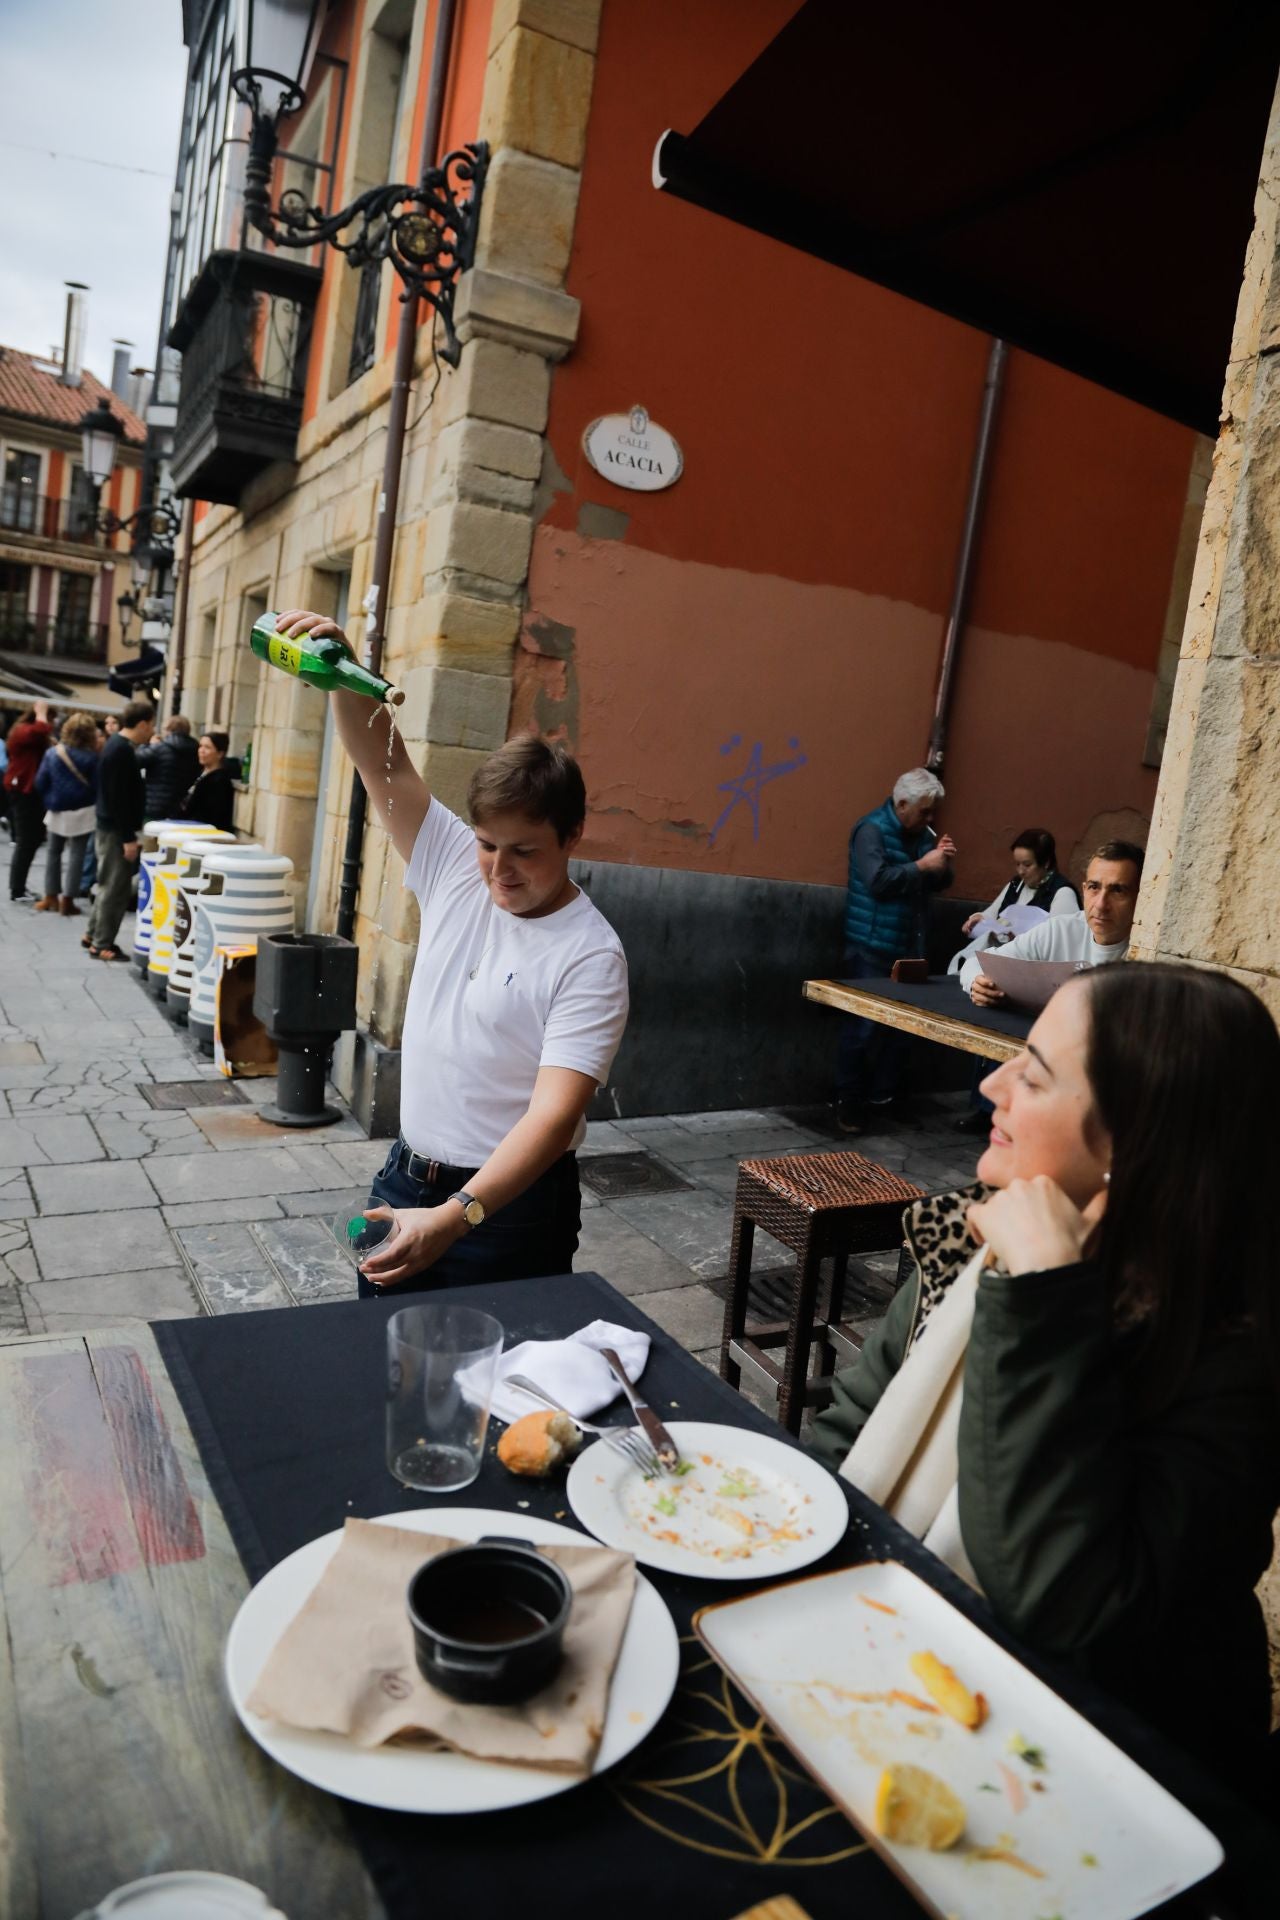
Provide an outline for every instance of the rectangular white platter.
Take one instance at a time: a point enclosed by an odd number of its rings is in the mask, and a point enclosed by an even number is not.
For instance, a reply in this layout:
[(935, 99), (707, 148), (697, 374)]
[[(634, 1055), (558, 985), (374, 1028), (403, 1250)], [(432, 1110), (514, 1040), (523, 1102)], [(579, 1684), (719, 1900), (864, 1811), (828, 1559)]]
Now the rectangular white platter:
[[(922, 1580), (894, 1561), (801, 1578), (702, 1609), (694, 1622), (701, 1640), (793, 1752), (937, 1920), (1132, 1920), (1204, 1878), (1222, 1864), (1223, 1849), (1210, 1831), (1087, 1721)], [(966, 1808), (966, 1832), (951, 1850), (936, 1852), (889, 1843), (873, 1831), (876, 1785), (885, 1766), (904, 1762), (942, 1777)], [(928, 1694), (908, 1663), (917, 1652), (932, 1652), (988, 1704), (986, 1723), (973, 1732), (943, 1714), (884, 1697), (897, 1690), (928, 1704)], [(977, 1857), (980, 1848), (1001, 1848), (1037, 1870), (1039, 1878), (1005, 1861)], [(1043, 1754), (1043, 1768), (1033, 1769), (1010, 1748), (1018, 1737)]]

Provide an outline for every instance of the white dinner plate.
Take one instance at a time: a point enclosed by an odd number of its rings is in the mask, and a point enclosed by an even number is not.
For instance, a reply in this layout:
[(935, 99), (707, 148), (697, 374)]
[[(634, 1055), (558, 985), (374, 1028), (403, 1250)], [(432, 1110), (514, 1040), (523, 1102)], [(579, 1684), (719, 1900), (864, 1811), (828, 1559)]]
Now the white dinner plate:
[[(225, 1667), (232, 1703), (247, 1732), (277, 1763), (310, 1784), (353, 1801), (397, 1811), (428, 1813), (486, 1812), (537, 1801), (571, 1789), (588, 1777), (493, 1762), (407, 1743), (363, 1750), (341, 1735), (296, 1730), (249, 1713), (246, 1703), (272, 1650), (315, 1587), (343, 1537), (339, 1529), (306, 1544), (278, 1564), (246, 1595), (228, 1634)], [(658, 1722), (674, 1690), (679, 1666), (678, 1636), (668, 1609), (650, 1583), (639, 1575), (609, 1695), (605, 1724), (592, 1775), (601, 1773), (629, 1754)], [(439, 1507), (377, 1516), (378, 1523), (470, 1542), (494, 1531), (544, 1544), (584, 1545), (578, 1530), (517, 1512), (470, 1508)]]
[(662, 1475), (647, 1481), (638, 1468), (600, 1441), (577, 1456), (566, 1480), (569, 1501), (579, 1521), (599, 1542), (633, 1553), (637, 1560), (658, 1570), (713, 1580), (758, 1581), (796, 1572), (822, 1556), (842, 1538), (850, 1523), (845, 1493), (829, 1470), (806, 1454), (772, 1437), (729, 1425), (680, 1421), (667, 1423), (687, 1471), (680, 1477)]
[[(885, 1561), (821, 1574), (705, 1607), (694, 1619), (699, 1637), (796, 1756), (934, 1916), (961, 1920), (1132, 1920), (1204, 1878), (1222, 1864), (1223, 1849), (1209, 1830), (1084, 1718), (926, 1583), (898, 1563)], [(874, 1809), (882, 1770), (906, 1762), (942, 1778), (964, 1804), (967, 1828), (950, 1850), (933, 1852), (886, 1841), (875, 1832)], [(909, 1663), (913, 1654), (931, 1652), (987, 1703), (987, 1717), (975, 1732), (940, 1712)]]

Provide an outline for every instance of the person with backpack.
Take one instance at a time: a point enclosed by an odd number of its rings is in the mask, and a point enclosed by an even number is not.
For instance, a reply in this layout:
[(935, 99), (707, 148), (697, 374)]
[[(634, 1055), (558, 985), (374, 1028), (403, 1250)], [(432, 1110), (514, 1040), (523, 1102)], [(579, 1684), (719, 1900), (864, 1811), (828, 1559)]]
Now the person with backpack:
[(86, 846), (95, 829), (98, 785), (97, 725), (90, 715), (76, 711), (63, 722), (59, 742), (46, 750), (36, 775), (35, 789), (45, 808), (43, 822), (47, 835), (44, 896), (35, 902), (35, 911), (58, 911), (65, 917), (78, 917), (80, 910), (73, 904), (80, 885)]

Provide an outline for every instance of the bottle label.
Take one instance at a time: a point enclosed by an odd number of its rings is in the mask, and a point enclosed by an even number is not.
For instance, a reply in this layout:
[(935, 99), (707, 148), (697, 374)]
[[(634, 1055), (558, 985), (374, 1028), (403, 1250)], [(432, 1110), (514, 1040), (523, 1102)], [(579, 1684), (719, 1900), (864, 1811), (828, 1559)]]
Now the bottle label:
[(287, 638), (277, 635), (268, 639), (267, 657), (271, 664), (295, 676), (300, 672), (303, 656), (303, 649), (299, 644)]

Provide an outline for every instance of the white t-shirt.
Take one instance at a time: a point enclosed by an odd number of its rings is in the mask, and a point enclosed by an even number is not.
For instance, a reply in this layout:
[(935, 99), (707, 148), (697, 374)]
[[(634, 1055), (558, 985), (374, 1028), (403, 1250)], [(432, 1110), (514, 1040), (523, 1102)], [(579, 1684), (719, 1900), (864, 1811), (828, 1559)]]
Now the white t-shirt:
[[(1084, 911), (1078, 910), (1068, 915), (1054, 915), (1010, 941), (999, 950), (1002, 957), (1046, 962), (1073, 961), (1083, 966), (1094, 967), (1123, 959), (1130, 945), (1127, 939), (1117, 944), (1101, 945), (1094, 941)], [(966, 961), (961, 973), (961, 985), (969, 993), (973, 982), (982, 971), (982, 954), (977, 954)]]
[(454, 1166), (480, 1167), (527, 1110), (541, 1066), (572, 1068), (604, 1085), (625, 1027), (629, 1003), (626, 959), (617, 935), (583, 892), (553, 914), (527, 919), (495, 906), (478, 868), (473, 830), (433, 797), (406, 869), (405, 884), (420, 902), (422, 920), (402, 1039), (401, 1129), (414, 1151)]

